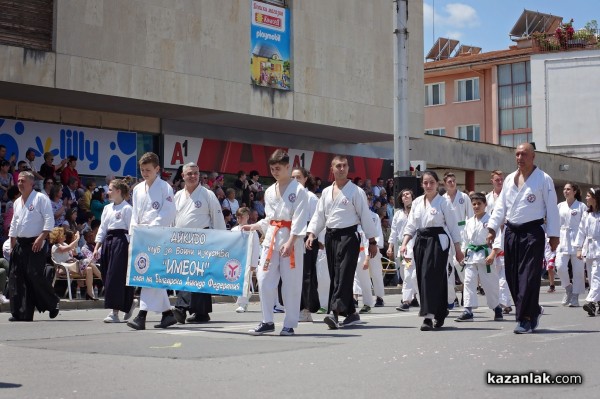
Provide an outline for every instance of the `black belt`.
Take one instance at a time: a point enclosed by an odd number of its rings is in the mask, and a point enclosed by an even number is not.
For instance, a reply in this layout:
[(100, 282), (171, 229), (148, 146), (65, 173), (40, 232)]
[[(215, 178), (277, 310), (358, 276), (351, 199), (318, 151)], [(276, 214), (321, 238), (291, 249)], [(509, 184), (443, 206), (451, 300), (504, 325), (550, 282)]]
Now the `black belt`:
[(345, 228), (326, 228), (326, 235), (330, 236), (331, 237), (338, 237), (350, 235), (356, 233), (357, 229), (357, 225), (353, 225)]
[(431, 237), (436, 236), (440, 234), (446, 234), (446, 233), (443, 227), (439, 226), (435, 227), (431, 227), (423, 228), (417, 230), (417, 235), (423, 237)]
[(17, 239), (16, 239), (18, 243), (26, 244), (28, 243), (32, 243), (39, 237), (35, 236), (37, 237), (17, 237)]
[(512, 231), (518, 232), (522, 232), (527, 230), (531, 228), (531, 227), (540, 226), (544, 224), (544, 219), (539, 219), (535, 220), (520, 224), (515, 224), (508, 221), (507, 220), (506, 224)]
[(128, 234), (128, 230), (124, 229), (110, 229), (112, 230), (108, 230), (107, 235), (116, 235), (114, 236), (120, 235), (124, 235)]

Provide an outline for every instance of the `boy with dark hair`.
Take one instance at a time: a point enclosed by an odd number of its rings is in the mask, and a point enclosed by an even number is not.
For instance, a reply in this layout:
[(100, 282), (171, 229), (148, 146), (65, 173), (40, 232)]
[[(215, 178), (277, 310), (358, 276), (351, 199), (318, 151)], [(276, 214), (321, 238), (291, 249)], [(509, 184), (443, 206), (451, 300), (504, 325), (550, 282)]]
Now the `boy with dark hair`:
[[(173, 190), (169, 184), (158, 177), (160, 172), (159, 159), (155, 153), (147, 152), (139, 159), (140, 172), (144, 180), (133, 189), (132, 202), (133, 209), (130, 228), (130, 233), (133, 233), (133, 228), (138, 225), (159, 226), (170, 226), (174, 223), (176, 212)], [(127, 326), (137, 330), (144, 330), (147, 312), (152, 311), (162, 313), (161, 322), (153, 327), (158, 328), (166, 328), (177, 323), (172, 311), (166, 290), (155, 288), (142, 288), (140, 298), (140, 313), (132, 320), (128, 321)]]

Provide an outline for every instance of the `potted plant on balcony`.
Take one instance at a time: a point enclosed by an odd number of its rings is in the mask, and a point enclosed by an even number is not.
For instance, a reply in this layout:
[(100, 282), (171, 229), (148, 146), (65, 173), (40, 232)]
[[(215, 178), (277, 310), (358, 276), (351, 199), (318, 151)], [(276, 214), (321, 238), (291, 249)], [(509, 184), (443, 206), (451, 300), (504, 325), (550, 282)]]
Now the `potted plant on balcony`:
[(569, 41), (573, 40), (573, 36), (575, 32), (573, 25), (573, 18), (569, 22), (565, 23), (559, 25), (555, 32), (555, 37), (559, 43), (561, 48), (566, 49), (569, 43)]

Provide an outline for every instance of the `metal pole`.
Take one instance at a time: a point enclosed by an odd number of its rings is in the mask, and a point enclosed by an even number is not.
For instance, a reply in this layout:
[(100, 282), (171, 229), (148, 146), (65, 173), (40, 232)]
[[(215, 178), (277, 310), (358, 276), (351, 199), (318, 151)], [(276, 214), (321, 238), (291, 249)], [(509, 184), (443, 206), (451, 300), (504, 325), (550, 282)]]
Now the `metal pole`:
[(393, 105), (394, 111), (394, 181), (395, 191), (394, 195), (396, 199), (400, 189), (407, 185), (407, 177), (411, 176), (410, 169), (409, 146), (408, 107), (408, 53), (407, 48), (408, 40), (408, 32), (407, 28), (408, 16), (408, 0), (394, 0), (394, 16), (395, 20), (394, 27), (394, 101)]

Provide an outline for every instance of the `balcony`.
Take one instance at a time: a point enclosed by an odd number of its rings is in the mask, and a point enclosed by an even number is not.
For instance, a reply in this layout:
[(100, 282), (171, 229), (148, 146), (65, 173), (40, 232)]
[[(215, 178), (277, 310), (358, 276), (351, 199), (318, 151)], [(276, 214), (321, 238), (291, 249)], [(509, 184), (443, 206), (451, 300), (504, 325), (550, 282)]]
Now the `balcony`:
[(537, 32), (532, 35), (532, 44), (534, 52), (539, 53), (576, 50), (599, 48), (598, 39), (598, 30), (581, 29), (580, 30), (565, 34), (551, 33), (541, 33)]

